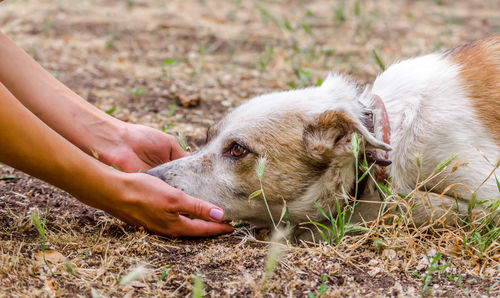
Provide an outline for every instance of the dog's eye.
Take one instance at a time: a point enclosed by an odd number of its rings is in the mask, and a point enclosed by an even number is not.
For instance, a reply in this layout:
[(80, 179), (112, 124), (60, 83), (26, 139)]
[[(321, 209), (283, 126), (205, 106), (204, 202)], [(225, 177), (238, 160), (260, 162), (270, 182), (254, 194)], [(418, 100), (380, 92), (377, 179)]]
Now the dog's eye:
[(237, 143), (235, 143), (231, 146), (230, 151), (231, 156), (239, 158), (242, 157), (248, 153), (248, 150), (244, 147), (241, 145)]

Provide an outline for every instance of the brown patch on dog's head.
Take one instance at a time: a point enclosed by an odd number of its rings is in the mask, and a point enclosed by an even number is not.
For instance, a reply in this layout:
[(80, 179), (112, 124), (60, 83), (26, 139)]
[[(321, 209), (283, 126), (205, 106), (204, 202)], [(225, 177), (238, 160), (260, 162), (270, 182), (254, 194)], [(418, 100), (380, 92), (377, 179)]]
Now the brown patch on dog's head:
[(472, 104), (482, 123), (484, 128), (490, 133), (499, 146), (500, 144), (500, 35), (494, 35), (494, 36), (463, 45), (446, 52), (454, 62), (460, 65), (460, 76), (469, 96), (472, 100)]
[(312, 122), (306, 125), (303, 134), (303, 140), (307, 150), (313, 158), (319, 161), (327, 161), (335, 156), (348, 151), (347, 145), (350, 144), (350, 137), (354, 131), (355, 121), (345, 114), (338, 111), (327, 111), (323, 113)]
[(245, 144), (252, 153), (234, 162), (234, 170), (241, 183), (240, 187), (249, 194), (260, 187), (255, 170), (258, 158), (265, 156), (267, 161), (263, 182), (267, 197), (269, 201), (282, 203), (283, 199), (288, 200), (300, 196), (321, 172), (307, 155), (302, 138), (303, 127), (306, 122), (303, 116), (299, 113), (289, 112), (272, 119), (267, 119), (265, 123), (254, 126), (245, 133)]

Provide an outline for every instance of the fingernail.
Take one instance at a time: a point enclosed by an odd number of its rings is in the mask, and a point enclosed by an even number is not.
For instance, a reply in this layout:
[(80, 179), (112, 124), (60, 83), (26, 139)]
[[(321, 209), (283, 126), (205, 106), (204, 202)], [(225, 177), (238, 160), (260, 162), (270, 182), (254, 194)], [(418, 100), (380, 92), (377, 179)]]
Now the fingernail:
[(220, 221), (222, 220), (224, 216), (224, 212), (220, 209), (216, 208), (212, 208), (209, 213), (209, 215), (213, 220)]

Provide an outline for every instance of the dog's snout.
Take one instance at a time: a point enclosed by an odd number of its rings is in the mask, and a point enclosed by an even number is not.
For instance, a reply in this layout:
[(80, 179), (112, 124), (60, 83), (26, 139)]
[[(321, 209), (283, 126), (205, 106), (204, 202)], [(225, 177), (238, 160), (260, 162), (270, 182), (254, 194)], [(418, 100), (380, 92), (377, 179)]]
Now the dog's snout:
[(162, 178), (161, 171), (160, 172), (158, 168), (155, 168), (151, 169), (145, 172), (145, 174), (146, 174), (160, 178)]

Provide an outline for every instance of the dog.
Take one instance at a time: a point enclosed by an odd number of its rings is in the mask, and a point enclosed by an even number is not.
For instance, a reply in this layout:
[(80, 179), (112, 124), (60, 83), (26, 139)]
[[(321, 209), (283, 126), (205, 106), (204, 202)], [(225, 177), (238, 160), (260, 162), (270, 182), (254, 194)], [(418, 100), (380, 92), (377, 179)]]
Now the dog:
[[(319, 87), (271, 93), (256, 97), (236, 108), (207, 132), (207, 144), (200, 150), (180, 159), (156, 167), (146, 172), (191, 195), (212, 202), (225, 210), (226, 219), (241, 220), (263, 228), (272, 227), (271, 214), (275, 223), (282, 217), (284, 205), (296, 239), (306, 239), (308, 231), (300, 228), (304, 222), (328, 222), (320, 210), (337, 215), (337, 206), (345, 207), (355, 203), (354, 211), (350, 216), (352, 222), (367, 222), (378, 218), (382, 201), (376, 182), (387, 182), (396, 193), (411, 194), (405, 200), (413, 202), (396, 209), (408, 215), (410, 211), (414, 224), (418, 226), (433, 222), (449, 225), (459, 224), (460, 215), (471, 214), (471, 200), (495, 202), (500, 199), (494, 176), (499, 177), (498, 163), (500, 156), (500, 35), (495, 35), (442, 52), (405, 60), (392, 65), (375, 79), (372, 85), (361, 88), (344, 75), (330, 74)], [(261, 185), (255, 169), (264, 157), (266, 162), (262, 186), (266, 201), (260, 196), (248, 199)], [(365, 159), (368, 164), (370, 175), (366, 175), (360, 165)]]

